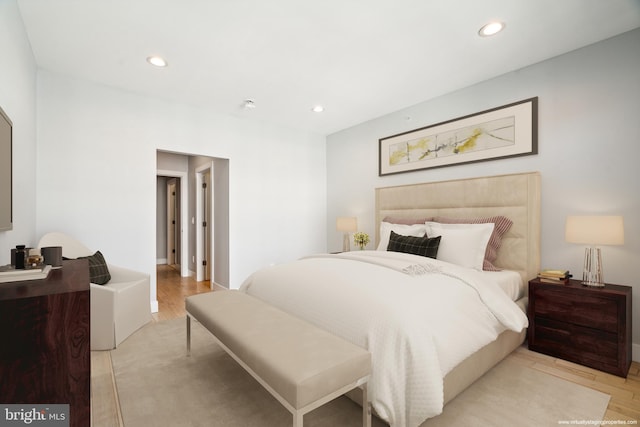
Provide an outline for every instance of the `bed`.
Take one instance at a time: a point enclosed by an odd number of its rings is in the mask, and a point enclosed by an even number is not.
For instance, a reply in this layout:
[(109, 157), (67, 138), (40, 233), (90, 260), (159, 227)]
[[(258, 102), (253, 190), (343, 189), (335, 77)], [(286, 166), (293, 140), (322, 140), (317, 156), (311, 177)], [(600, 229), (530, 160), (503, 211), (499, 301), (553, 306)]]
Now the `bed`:
[[(376, 189), (376, 247), (385, 248), (387, 238), (395, 244), (414, 246), (420, 241), (419, 251), (438, 240), (440, 256), (446, 254), (456, 259), (434, 259), (419, 255), (413, 250), (389, 251), (379, 250), (357, 251), (340, 254), (321, 254), (260, 270), (249, 277), (240, 289), (366, 348), (372, 353), (373, 367), (370, 395), (375, 413), (391, 425), (415, 427), (442, 411), (443, 406), (520, 345), (526, 336), (526, 307), (527, 283), (539, 270), (540, 202), (540, 175), (536, 172), (381, 188)], [(487, 253), (478, 260), (477, 252), (463, 255), (459, 245), (453, 253), (451, 243), (464, 234), (465, 248), (477, 246), (466, 244), (469, 234), (480, 241), (493, 239), (498, 224), (485, 218), (507, 218), (512, 223), (501, 237), (501, 244), (487, 265)], [(427, 236), (402, 232), (405, 228), (420, 229), (427, 226)], [(471, 260), (471, 265), (458, 264), (460, 257)]]

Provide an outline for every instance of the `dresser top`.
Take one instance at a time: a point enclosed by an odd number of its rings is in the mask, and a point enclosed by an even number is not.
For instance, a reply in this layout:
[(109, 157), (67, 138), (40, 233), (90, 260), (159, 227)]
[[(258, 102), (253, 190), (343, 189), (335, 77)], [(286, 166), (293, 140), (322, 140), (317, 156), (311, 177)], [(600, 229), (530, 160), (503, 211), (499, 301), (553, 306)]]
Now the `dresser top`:
[(89, 277), (88, 262), (85, 258), (78, 260), (69, 260), (63, 261), (63, 267), (59, 269), (52, 269), (46, 279), (19, 281), (0, 283), (0, 301), (43, 296), (48, 295), (89, 290)]
[(596, 294), (610, 294), (631, 295), (632, 291), (632, 286), (611, 284), (607, 284), (603, 287), (584, 286), (580, 280), (570, 279), (567, 284), (559, 284), (543, 282), (537, 279), (532, 279), (529, 284), (534, 283), (536, 287), (544, 286), (542, 287), (565, 289)]

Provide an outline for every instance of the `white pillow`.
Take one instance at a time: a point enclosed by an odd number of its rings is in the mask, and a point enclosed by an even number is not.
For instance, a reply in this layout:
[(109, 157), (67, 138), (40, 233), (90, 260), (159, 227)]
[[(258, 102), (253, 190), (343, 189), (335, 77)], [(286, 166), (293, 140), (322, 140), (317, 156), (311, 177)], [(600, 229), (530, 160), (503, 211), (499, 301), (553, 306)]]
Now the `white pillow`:
[(493, 223), (479, 224), (448, 224), (432, 222), (426, 222), (425, 224), (428, 237), (433, 237), (442, 236), (437, 255), (437, 259), (461, 266), (478, 270), (482, 270), (487, 245), (495, 226)]
[(380, 241), (377, 250), (382, 251), (386, 251), (389, 243), (390, 235), (391, 231), (393, 231), (397, 234), (406, 236), (423, 237), (427, 233), (425, 224), (415, 224), (411, 225), (387, 223), (388, 222), (381, 222), (380, 229)]

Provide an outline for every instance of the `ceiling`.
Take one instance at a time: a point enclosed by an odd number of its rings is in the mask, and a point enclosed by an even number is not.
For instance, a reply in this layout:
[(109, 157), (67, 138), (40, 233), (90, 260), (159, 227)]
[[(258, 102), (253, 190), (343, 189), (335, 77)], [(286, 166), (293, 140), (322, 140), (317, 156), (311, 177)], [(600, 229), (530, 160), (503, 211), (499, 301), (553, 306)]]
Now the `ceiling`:
[[(17, 0), (38, 68), (146, 95), (205, 108), (222, 113), (325, 134), (329, 134), (412, 105), (640, 27), (640, 0), (229, 0)], [(482, 38), (476, 33), (483, 24), (495, 19), (506, 22), (506, 29), (494, 37)], [(152, 53), (164, 56), (170, 65), (155, 69), (145, 61)], [(244, 99), (253, 99), (257, 108), (242, 109)], [(325, 106), (322, 114), (310, 111), (316, 103)]]

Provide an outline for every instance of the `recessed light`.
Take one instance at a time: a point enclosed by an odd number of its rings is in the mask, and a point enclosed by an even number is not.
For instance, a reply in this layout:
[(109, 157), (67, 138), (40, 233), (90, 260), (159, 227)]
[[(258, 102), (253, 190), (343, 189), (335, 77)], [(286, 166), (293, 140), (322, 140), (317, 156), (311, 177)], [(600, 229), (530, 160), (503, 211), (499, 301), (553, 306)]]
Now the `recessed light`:
[(256, 107), (255, 101), (251, 99), (247, 99), (243, 101), (243, 108), (246, 109), (255, 109)]
[(324, 107), (321, 105), (317, 105), (312, 108), (313, 113), (314, 112), (319, 113), (324, 111)]
[(147, 57), (147, 62), (152, 65), (158, 67), (165, 67), (168, 65), (167, 61), (163, 58), (159, 56), (151, 56)]
[(491, 36), (496, 34), (504, 29), (506, 25), (503, 22), (495, 21), (487, 24), (480, 28), (478, 32), (478, 34), (482, 37), (486, 37)]

